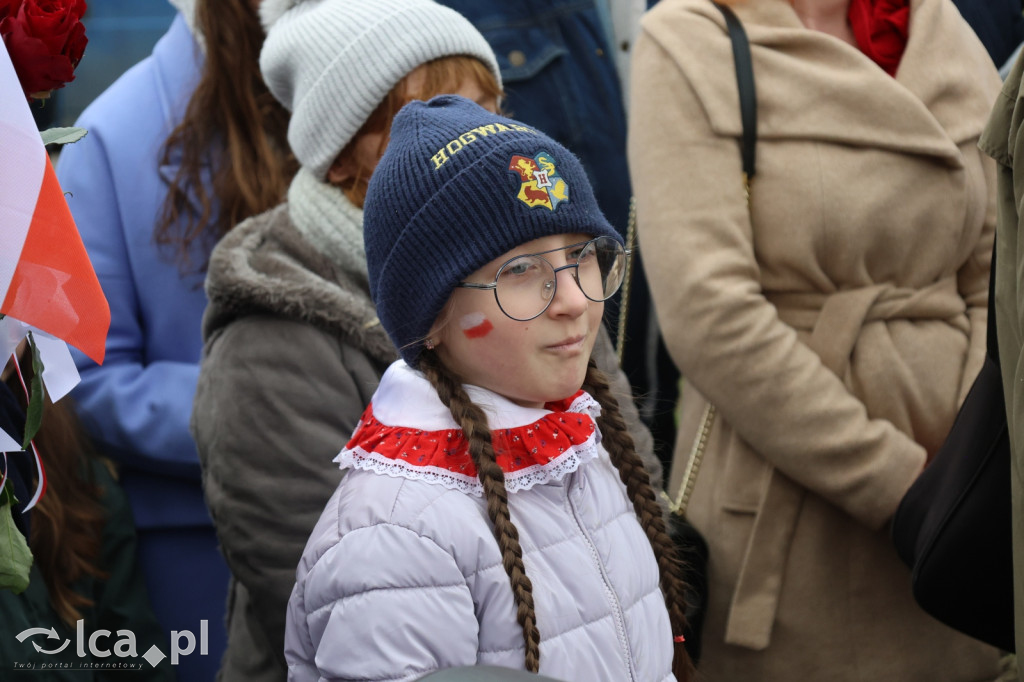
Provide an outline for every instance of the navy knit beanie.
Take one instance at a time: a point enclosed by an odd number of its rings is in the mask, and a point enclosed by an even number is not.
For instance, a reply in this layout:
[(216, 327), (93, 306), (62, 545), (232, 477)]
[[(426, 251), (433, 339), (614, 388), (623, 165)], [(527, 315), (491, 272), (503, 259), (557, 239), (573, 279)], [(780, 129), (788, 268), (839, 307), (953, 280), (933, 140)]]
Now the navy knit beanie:
[(394, 120), (387, 149), (371, 178), (364, 207), (364, 235), (370, 290), (383, 326), (407, 363), (415, 367), (426, 336), (456, 285), (480, 267), (527, 241), (554, 234), (577, 233), (622, 239), (600, 211), (582, 165), (572, 153), (539, 131), (493, 113), (462, 97), (445, 94), (426, 102), (414, 101), (402, 108)]

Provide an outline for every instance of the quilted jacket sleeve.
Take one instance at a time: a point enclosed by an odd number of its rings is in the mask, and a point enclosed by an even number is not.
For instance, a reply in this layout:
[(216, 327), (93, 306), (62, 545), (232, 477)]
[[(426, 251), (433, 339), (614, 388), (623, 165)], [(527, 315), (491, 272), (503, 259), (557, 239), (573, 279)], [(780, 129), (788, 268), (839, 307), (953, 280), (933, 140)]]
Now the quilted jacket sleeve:
[(285, 650), (291, 682), (311, 682), (319, 680), (415, 680), (435, 670), (476, 664), (478, 644), (478, 623), (468, 585), (453, 556), (432, 540), (402, 526), (380, 524), (356, 529), (344, 535), (311, 565), (300, 565), (289, 607)]
[(338, 341), (312, 326), (269, 316), (252, 315), (232, 322), (208, 342), (191, 424), (202, 462), (205, 493), (225, 558), (235, 578), (243, 583), (250, 594), (250, 627), (263, 629), (268, 641), (278, 643), (274, 655), (283, 667), (281, 647), (284, 637), (286, 607), (305, 543), (342, 475), (332, 460), (347, 442), (376, 384), (376, 374), (364, 359), (362, 365), (351, 367), (339, 355)]

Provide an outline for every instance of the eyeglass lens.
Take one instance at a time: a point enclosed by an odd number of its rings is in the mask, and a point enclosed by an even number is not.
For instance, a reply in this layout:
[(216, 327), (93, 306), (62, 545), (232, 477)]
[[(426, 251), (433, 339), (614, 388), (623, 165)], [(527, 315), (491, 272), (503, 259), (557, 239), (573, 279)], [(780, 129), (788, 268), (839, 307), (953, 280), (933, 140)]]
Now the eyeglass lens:
[[(529, 320), (541, 314), (551, 302), (556, 286), (556, 269), (546, 258), (540, 255), (525, 255), (510, 260), (498, 272), (495, 293), (499, 305), (505, 314), (517, 320)], [(587, 242), (567, 247), (566, 259), (581, 290), (588, 299), (598, 302), (606, 300), (618, 290), (624, 275), (625, 253), (618, 241), (608, 237), (601, 237)]]

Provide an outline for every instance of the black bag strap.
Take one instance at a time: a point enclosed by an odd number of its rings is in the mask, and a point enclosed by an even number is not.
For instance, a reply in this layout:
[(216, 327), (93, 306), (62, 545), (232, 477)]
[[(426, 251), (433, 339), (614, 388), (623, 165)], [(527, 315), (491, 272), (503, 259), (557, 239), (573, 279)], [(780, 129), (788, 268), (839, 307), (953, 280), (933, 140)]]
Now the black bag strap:
[(727, 6), (714, 2), (713, 3), (724, 16), (732, 45), (739, 96), (739, 103), (743, 130), (742, 134), (741, 153), (745, 186), (749, 186), (749, 181), (754, 177), (756, 170), (757, 108), (752, 60), (748, 38), (742, 25), (732, 10)]
[[(742, 127), (741, 152), (743, 171), (743, 184), (749, 209), (749, 184), (756, 171), (757, 110), (752, 61), (748, 38), (742, 25), (730, 8), (712, 0), (713, 4), (719, 9), (725, 18), (731, 40), (737, 77)], [(677, 500), (668, 500), (671, 512), (684, 516), (702, 461), (716, 413), (715, 407), (708, 402), (701, 419), (701, 426), (688, 458)]]

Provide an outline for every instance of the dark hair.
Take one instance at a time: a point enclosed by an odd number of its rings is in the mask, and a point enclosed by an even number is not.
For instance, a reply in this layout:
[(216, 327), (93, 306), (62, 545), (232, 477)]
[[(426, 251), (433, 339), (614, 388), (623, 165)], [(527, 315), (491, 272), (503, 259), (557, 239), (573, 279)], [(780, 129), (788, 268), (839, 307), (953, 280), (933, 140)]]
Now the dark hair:
[[(419, 368), (437, 391), (438, 395), (462, 430), (483, 486), (488, 512), (512, 588), (518, 621), (523, 630), (526, 670), (538, 673), (540, 635), (537, 627), (530, 578), (526, 575), (516, 527), (510, 518), (503, 471), (496, 462), (486, 415), (469, 397), (458, 380), (433, 351), (427, 350), (420, 356)], [(685, 625), (685, 583), (674, 545), (666, 532), (665, 523), (647, 472), (638, 456), (606, 377), (591, 359), (583, 387), (602, 405), (602, 415), (596, 420), (603, 437), (603, 443), (626, 488), (640, 522), (651, 544), (659, 567), (661, 587), (669, 614), (673, 634), (682, 635)], [(693, 667), (682, 642), (676, 642), (674, 647), (673, 672), (680, 682), (692, 679)]]
[(536, 622), (531, 582), (525, 571), (517, 530), (510, 518), (503, 471), (496, 462), (486, 414), (468, 396), (461, 384), (432, 351), (424, 351), (420, 359), (420, 369), (436, 390), (440, 399), (448, 408), (462, 430), (484, 491), (488, 515), (492, 523), (495, 536), (502, 554), (502, 562), (512, 587), (518, 622), (522, 627), (525, 645), (525, 665), (527, 670), (535, 673), (539, 671), (540, 654), (539, 647), (540, 637)]
[[(239, 222), (282, 203), (290, 181), (298, 166), (287, 144), (288, 112), (272, 97), (259, 72), (259, 55), (265, 35), (250, 0), (198, 0), (196, 10), (197, 29), (205, 40), (206, 52), (202, 76), (188, 103), (183, 119), (164, 142), (162, 162), (167, 164), (176, 153), (180, 154), (181, 164), (168, 189), (161, 214), (154, 231), (155, 244), (169, 249), (182, 272), (205, 270), (207, 263), (191, 263), (191, 251), (195, 241), (211, 246)], [(190, 203), (190, 196), (199, 204), (196, 208)], [(203, 180), (208, 171), (210, 186)]]
[[(636, 451), (634, 442), (626, 426), (606, 376), (591, 358), (583, 387), (602, 406), (602, 414), (596, 421), (603, 438), (602, 442), (626, 489), (640, 523), (651, 545), (659, 568), (661, 588), (669, 615), (673, 636), (682, 636), (686, 625), (685, 610), (686, 584), (682, 565), (673, 542), (668, 533), (660, 504), (650, 482), (650, 477)], [(691, 660), (681, 640), (674, 640), (673, 673), (679, 682), (686, 682), (692, 678), (693, 668)]]
[[(72, 628), (81, 616), (79, 608), (91, 606), (94, 601), (72, 588), (78, 581), (87, 576), (104, 579), (108, 576), (97, 564), (100, 554), (103, 529), (107, 514), (100, 500), (102, 492), (93, 480), (88, 442), (66, 396), (54, 405), (47, 396), (44, 407), (44, 416), (34, 441), (46, 468), (46, 490), (31, 512), (31, 530), (28, 543), (48, 591), (51, 605), (62, 621)], [(27, 401), (16, 374), (12, 372), (5, 382), (25, 409)], [(33, 374), (31, 362), (22, 361), (20, 365), (26, 383), (31, 381)]]
[[(394, 117), (403, 106), (414, 100), (427, 100), (437, 95), (451, 93), (463, 82), (470, 79), (487, 95), (499, 99), (503, 93), (491, 70), (477, 58), (459, 55), (434, 59), (423, 64), (425, 76), (419, 89), (415, 91), (408, 87), (405, 77), (394, 87), (372, 113), (338, 156), (338, 160), (353, 157), (357, 140), (366, 133), (384, 133), (378, 155), (382, 154), (388, 142), (388, 137)], [(368, 168), (363, 164), (359, 164), (356, 175), (339, 186), (350, 201), (357, 206), (363, 207), (369, 180), (374, 168)]]

